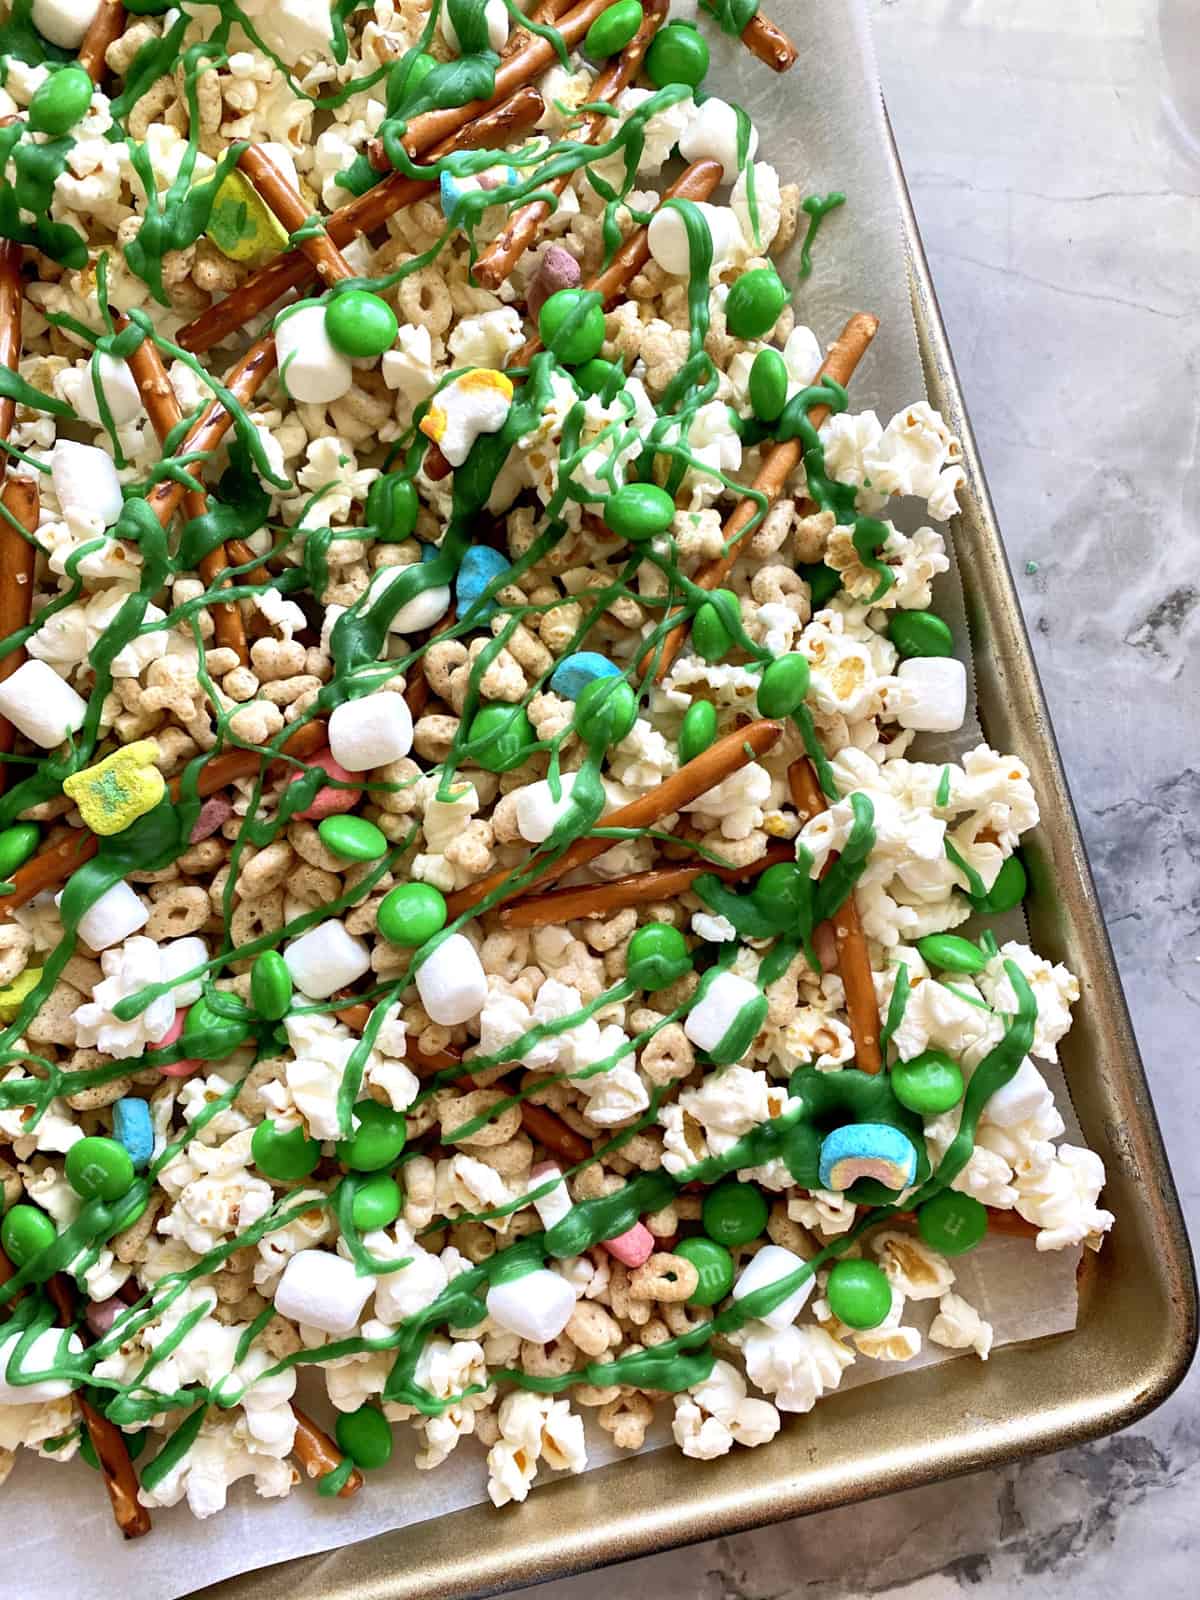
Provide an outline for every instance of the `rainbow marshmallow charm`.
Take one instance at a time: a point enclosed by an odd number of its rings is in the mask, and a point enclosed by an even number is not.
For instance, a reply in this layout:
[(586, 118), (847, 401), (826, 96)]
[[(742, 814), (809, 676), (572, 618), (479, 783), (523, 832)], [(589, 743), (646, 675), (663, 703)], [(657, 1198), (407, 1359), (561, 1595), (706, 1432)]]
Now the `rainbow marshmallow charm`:
[(860, 1179), (873, 1179), (898, 1192), (909, 1186), (915, 1177), (917, 1153), (912, 1141), (899, 1129), (883, 1123), (851, 1123), (834, 1130), (823, 1141), (820, 1153), (819, 1176), (821, 1187), (832, 1192), (844, 1192)]
[(513, 397), (513, 384), (506, 375), (494, 369), (478, 368), (464, 373), (436, 394), (419, 426), (424, 435), (438, 445), (452, 467), (462, 466), (480, 434), (498, 433), (506, 421)]
[(134, 822), (154, 809), (162, 799), (166, 789), (165, 780), (154, 764), (159, 755), (159, 747), (154, 739), (136, 741), (114, 752), (96, 764), (67, 778), (62, 790), (76, 803), (87, 827), (99, 836), (111, 836), (122, 832)]

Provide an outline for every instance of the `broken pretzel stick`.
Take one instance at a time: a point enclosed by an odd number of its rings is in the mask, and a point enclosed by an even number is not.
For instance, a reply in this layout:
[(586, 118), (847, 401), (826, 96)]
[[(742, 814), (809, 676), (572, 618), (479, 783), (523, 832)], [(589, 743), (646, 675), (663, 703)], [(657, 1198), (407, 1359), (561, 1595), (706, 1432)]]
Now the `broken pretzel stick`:
[[(830, 920), (836, 947), (838, 969), (842, 979), (855, 1050), (856, 1065), (866, 1073), (877, 1074), (883, 1065), (879, 1039), (879, 1016), (869, 953), (852, 892)], [(828, 809), (828, 803), (809, 760), (803, 756), (789, 766), (788, 777), (792, 799), (804, 822)], [(834, 859), (832, 854), (825, 871)]]
[(240, 168), (262, 200), (291, 238), (297, 238), (298, 248), (326, 286), (330, 287), (355, 275), (330, 235), (326, 224), (310, 229), (313, 219), (302, 198), (271, 159), (257, 146), (250, 145), (243, 150), (239, 160)]
[[(878, 330), (878, 319), (869, 313), (856, 313), (848, 321), (812, 380), (816, 385), (825, 375), (846, 386)], [(740, 500), (723, 527), (722, 536), (727, 552), (704, 565), (696, 574), (695, 583), (710, 591), (723, 586), (738, 557), (740, 540), (760, 512), (756, 501), (748, 497)], [(766, 496), (768, 507), (780, 496), (791, 474), (801, 462), (802, 448), (799, 439), (789, 439), (775, 444), (766, 455), (752, 484), (755, 491)], [(660, 683), (669, 672), (687, 636), (689, 624), (686, 619), (673, 628), (663, 641), (656, 676)], [(814, 427), (819, 428), (830, 414), (827, 406), (815, 406), (808, 415)], [(649, 669), (650, 655), (643, 659), (643, 669)]]
[(126, 15), (122, 0), (100, 0), (100, 4), (79, 48), (78, 61), (91, 78), (94, 84), (100, 83), (107, 69), (106, 54), (108, 49), (124, 31)]
[(760, 858), (747, 866), (723, 867), (705, 862), (657, 868), (604, 882), (561, 888), (522, 900), (500, 912), (501, 924), (507, 929), (558, 926), (577, 918), (608, 916), (626, 908), (663, 901), (677, 897), (689, 889), (697, 877), (709, 873), (728, 883), (755, 879), (773, 865), (796, 860), (792, 844), (774, 844)]
[[(725, 735), (663, 782), (634, 801), (603, 817), (598, 825), (606, 829), (644, 830), (685, 806), (772, 748), (784, 732), (782, 723), (763, 718)], [(448, 919), (455, 920), (483, 900), (497, 894), (494, 905), (526, 896), (536, 883), (554, 881), (610, 850), (615, 841), (608, 837), (587, 837), (576, 840), (560, 857), (537, 868), (532, 882), (517, 889), (505, 887), (515, 874), (510, 869), (500, 871), (447, 897)]]
[(740, 39), (753, 55), (777, 73), (787, 72), (794, 65), (798, 57), (798, 51), (786, 33), (760, 11), (756, 11), (740, 35)]
[[(20, 528), (31, 536), (37, 532), (41, 497), (35, 480), (25, 476), (7, 477), (0, 498), (5, 515), (0, 516), (0, 639), (5, 639), (28, 624), (32, 613), (36, 551), (32, 541), (23, 537)], [(0, 365), (14, 373), (19, 370), (23, 292), (21, 274), (23, 254), (21, 244), (3, 239), (0, 243)], [(11, 397), (0, 398), (0, 441), (7, 442), (15, 419), (16, 403)], [(23, 646), (0, 658), (0, 683), (15, 672), (26, 658)], [(9, 719), (0, 718), (0, 753), (11, 753), (16, 733)], [(0, 454), (0, 482), (6, 478), (8, 458), (7, 451)], [(8, 765), (0, 762), (0, 794), (6, 785)]]
[[(550, 202), (538, 200), (524, 206), (510, 217), (503, 230), (481, 255), (473, 270), (474, 281), (493, 291), (509, 277), (520, 258), (533, 243), (542, 224), (551, 214)], [(635, 79), (648, 47), (667, 16), (668, 0), (645, 0), (642, 23), (633, 38), (597, 78), (588, 94), (589, 101), (610, 103)], [(589, 114), (576, 136), (579, 143), (588, 144), (595, 142), (608, 120), (603, 111)], [(565, 173), (545, 187), (556, 197), (561, 196), (574, 174)]]
[[(291, 1408), (296, 1424), (292, 1453), (297, 1457), (309, 1479), (318, 1479), (338, 1469), (342, 1464), (344, 1457), (332, 1438), (294, 1403)], [(338, 1493), (339, 1498), (350, 1498), (360, 1490), (364, 1481), (361, 1471), (355, 1467)]]
[[(250, 274), (239, 287), (180, 330), (176, 341), (191, 353), (202, 354), (241, 328), (288, 292), (307, 283), (312, 275), (311, 263), (298, 248), (284, 253)], [(400, 173), (395, 173), (334, 212), (326, 219), (326, 234), (340, 248), (381, 227), (391, 215), (437, 191), (437, 182), (412, 180)], [(503, 144), (514, 134), (534, 125), (544, 112), (544, 103), (538, 91), (525, 85), (501, 105), (486, 112), (429, 153), (430, 163), (456, 151)]]

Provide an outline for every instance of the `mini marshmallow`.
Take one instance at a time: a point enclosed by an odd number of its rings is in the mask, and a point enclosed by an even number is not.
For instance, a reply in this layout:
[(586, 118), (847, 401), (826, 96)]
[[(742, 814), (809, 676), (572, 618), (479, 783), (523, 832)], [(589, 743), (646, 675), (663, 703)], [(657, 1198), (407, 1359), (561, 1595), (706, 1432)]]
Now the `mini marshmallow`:
[(420, 424), (420, 431), (438, 445), (452, 467), (462, 466), (479, 436), (499, 432), (507, 419), (513, 396), (513, 382), (504, 374), (494, 369), (480, 368), (463, 374), (437, 392)]
[[(678, 142), (679, 151), (684, 160), (690, 163), (707, 157), (722, 162), (724, 183), (734, 183), (739, 173), (738, 148), (738, 121), (734, 106), (717, 97), (710, 97), (692, 112)], [(751, 126), (746, 159), (753, 160), (758, 147), (758, 131)]]
[(547, 1269), (539, 1268), (507, 1282), (495, 1284), (489, 1289), (486, 1299), (487, 1313), (501, 1329), (538, 1344), (547, 1344), (561, 1335), (575, 1307), (575, 1294), (566, 1279)]
[[(503, 49), (509, 34), (509, 14), (503, 0), (486, 0), (484, 15), (486, 21), (488, 48), (498, 53)], [(448, 8), (443, 8), (439, 19), (442, 33), (448, 46), (457, 54), (461, 54), (461, 45)]]
[[(113, 421), (119, 427), (132, 421), (142, 413), (142, 401), (128, 364), (102, 352), (97, 363), (100, 389)], [(97, 427), (103, 422), (95, 391), (93, 362), (89, 361), (82, 369), (69, 369), (59, 378), (59, 386), (64, 396), (81, 418)]]
[(897, 720), (901, 727), (918, 731), (949, 732), (958, 730), (965, 721), (967, 693), (966, 671), (962, 662), (952, 657), (913, 657), (902, 662), (896, 674), (902, 686), (916, 700), (897, 712)]
[[(94, 951), (100, 952), (119, 943), (145, 926), (149, 919), (149, 912), (132, 888), (122, 880), (111, 886), (81, 917), (78, 924), (78, 938)], [(55, 896), (55, 904), (60, 905), (62, 893)]]
[(831, 1131), (822, 1142), (819, 1165), (819, 1179), (821, 1188), (838, 1193), (844, 1192), (861, 1178), (872, 1179), (897, 1192), (909, 1186), (915, 1177), (917, 1152), (912, 1142), (899, 1128), (879, 1123), (851, 1123)]
[[(676, 207), (668, 205), (656, 211), (650, 222), (647, 236), (652, 257), (663, 270), (677, 276), (687, 276), (690, 271), (690, 253), (687, 231), (683, 216)], [(728, 258), (742, 238), (736, 215), (730, 208), (699, 201), (698, 208), (708, 227), (712, 243), (712, 265), (717, 266)]]
[[(99, 9), (99, 0), (33, 0), (30, 16), (35, 29), (48, 41), (64, 49), (77, 51)], [(32, 1391), (22, 1391), (32, 1398)]]
[(327, 404), (343, 397), (353, 386), (353, 369), (350, 361), (333, 347), (325, 330), (325, 308), (321, 306), (305, 306), (300, 309), (281, 314), (276, 320), (274, 329), (279, 372), (288, 394), (298, 403)]
[(51, 473), (54, 490), (64, 515), (84, 519), (98, 519), (106, 529), (118, 520), (123, 504), (120, 482), (112, 459), (100, 448), (61, 439), (55, 445), (51, 459)]
[(684, 1031), (690, 1041), (703, 1050), (712, 1050), (719, 1044), (737, 1019), (743, 1007), (760, 999), (760, 992), (755, 984), (736, 974), (727, 971), (721, 973), (712, 983), (701, 1000), (688, 1014), (684, 1022)]
[(312, 1249), (299, 1251), (288, 1260), (275, 1293), (275, 1309), (285, 1317), (334, 1336), (344, 1335), (353, 1331), (367, 1301), (376, 1288), (376, 1279), (370, 1275), (360, 1276), (352, 1262), (332, 1253)]
[(1002, 1128), (1013, 1127), (1049, 1109), (1053, 1104), (1053, 1095), (1044, 1078), (1029, 1057), (1025, 1057), (1013, 1077), (989, 1097), (983, 1109), (982, 1120)]
[[(75, 1386), (69, 1379), (48, 1378), (29, 1383), (10, 1382), (8, 1376), (9, 1364), (19, 1342), (25, 1335), (19, 1330), (0, 1340), (0, 1405), (27, 1405), (61, 1399), (72, 1392)], [(36, 1336), (21, 1357), (18, 1370), (33, 1373), (44, 1371), (58, 1363), (62, 1332), (55, 1328), (48, 1328)], [(72, 1334), (67, 1341), (66, 1349), (73, 1357), (83, 1354), (83, 1344), (78, 1335)]]
[(53, 749), (82, 726), (87, 710), (86, 701), (45, 662), (30, 658), (0, 685), (0, 711), (29, 741), (46, 749)]
[(438, 945), (422, 963), (416, 974), (416, 983), (421, 1003), (431, 1020), (443, 1026), (454, 1026), (476, 1017), (487, 999), (487, 980), (479, 957), (469, 939), (461, 934), (453, 934)]
[(532, 1202), (535, 1211), (544, 1228), (549, 1229), (570, 1212), (572, 1204), (566, 1184), (557, 1165), (551, 1161), (536, 1164), (530, 1171), (526, 1193), (532, 1193), (542, 1188), (553, 1179), (555, 1185), (545, 1194), (534, 1198)]
[(559, 789), (559, 798), (554, 800), (549, 780), (537, 781), (518, 790), (516, 796), (516, 822), (521, 836), (529, 843), (543, 843), (569, 810), (571, 795), (578, 773), (561, 774)]
[[(401, 606), (389, 623), (388, 632), (402, 634), (423, 632), (442, 619), (450, 605), (451, 591), (448, 586), (437, 586), (423, 590)], [(380, 594), (401, 578), (409, 568), (394, 566), (380, 569), (372, 578), (368, 589), (366, 605), (372, 604)]]
[[(770, 1243), (760, 1249), (740, 1274), (732, 1290), (732, 1297), (736, 1302), (789, 1276), (805, 1264), (803, 1259), (790, 1250)], [(774, 1329), (782, 1329), (792, 1324), (808, 1300), (815, 1286), (815, 1274), (812, 1274), (792, 1293), (772, 1310), (758, 1319)]]
[(610, 1255), (630, 1269), (635, 1269), (643, 1265), (654, 1252), (656, 1240), (644, 1223), (639, 1221), (629, 1229), (620, 1234), (601, 1241), (602, 1246)]
[[(192, 934), (169, 942), (160, 947), (161, 981), (167, 982), (207, 962), (209, 958), (209, 952), (204, 940)], [(172, 997), (177, 1007), (189, 1007), (201, 997), (203, 980), (198, 977), (175, 986), (172, 991)]]
[(328, 730), (330, 748), (335, 760), (348, 771), (358, 773), (387, 764), (408, 755), (413, 743), (413, 719), (403, 696), (395, 691), (385, 690), (341, 704), (329, 715)]
[(284, 960), (296, 985), (305, 996), (314, 999), (326, 999), (339, 989), (354, 983), (370, 969), (370, 954), (364, 941), (349, 934), (339, 920), (332, 919), (316, 926), (291, 943), (284, 952)]

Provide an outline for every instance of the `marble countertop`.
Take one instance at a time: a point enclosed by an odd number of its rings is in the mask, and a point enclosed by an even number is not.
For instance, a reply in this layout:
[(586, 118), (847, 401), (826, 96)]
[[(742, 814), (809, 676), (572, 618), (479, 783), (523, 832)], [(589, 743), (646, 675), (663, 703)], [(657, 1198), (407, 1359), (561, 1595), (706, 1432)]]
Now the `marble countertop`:
[[(1200, 1010), (1200, 742), (1196, 739), (1200, 698), (1200, 167), (1168, 125), (1154, 0), (870, 0), (884, 88), (1140, 1041), (1189, 1222), (1200, 1225), (1200, 1105), (1192, 1048)], [(537, 1600), (608, 1600), (613, 1592), (672, 1600), (826, 1600), (869, 1595), (898, 1600), (947, 1600), (965, 1591), (984, 1600), (1077, 1600), (1136, 1583), (1162, 1600), (1195, 1597), (1200, 1525), (1200, 1368), (1171, 1400), (1134, 1430), (1064, 1454), (695, 1547), (540, 1588)], [(1188, 19), (1184, 40), (1200, 55), (1200, 13), (1193, 0), (1165, 0)]]

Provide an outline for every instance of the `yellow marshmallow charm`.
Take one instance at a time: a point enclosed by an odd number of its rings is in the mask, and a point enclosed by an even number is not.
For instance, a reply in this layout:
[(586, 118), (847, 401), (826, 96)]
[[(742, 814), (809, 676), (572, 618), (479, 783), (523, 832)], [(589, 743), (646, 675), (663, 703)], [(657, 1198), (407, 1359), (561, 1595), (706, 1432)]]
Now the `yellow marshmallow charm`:
[(419, 429), (440, 448), (447, 461), (454, 467), (462, 465), (479, 436), (498, 432), (506, 421), (513, 397), (513, 384), (505, 374), (493, 369), (480, 368), (464, 373), (434, 396)]
[(7, 1024), (12, 1022), (18, 1014), (24, 1001), (41, 979), (44, 970), (40, 968), (28, 968), (9, 984), (0, 989), (0, 1022)]
[(233, 170), (225, 175), (214, 199), (206, 232), (208, 237), (221, 253), (231, 260), (257, 266), (266, 262), (287, 247), (288, 234), (248, 180), (239, 171)]
[(86, 824), (96, 835), (109, 836), (122, 832), (139, 818), (154, 809), (165, 793), (165, 779), (154, 764), (159, 752), (156, 740), (143, 739), (117, 750), (95, 765), (64, 780), (63, 791), (76, 803)]

